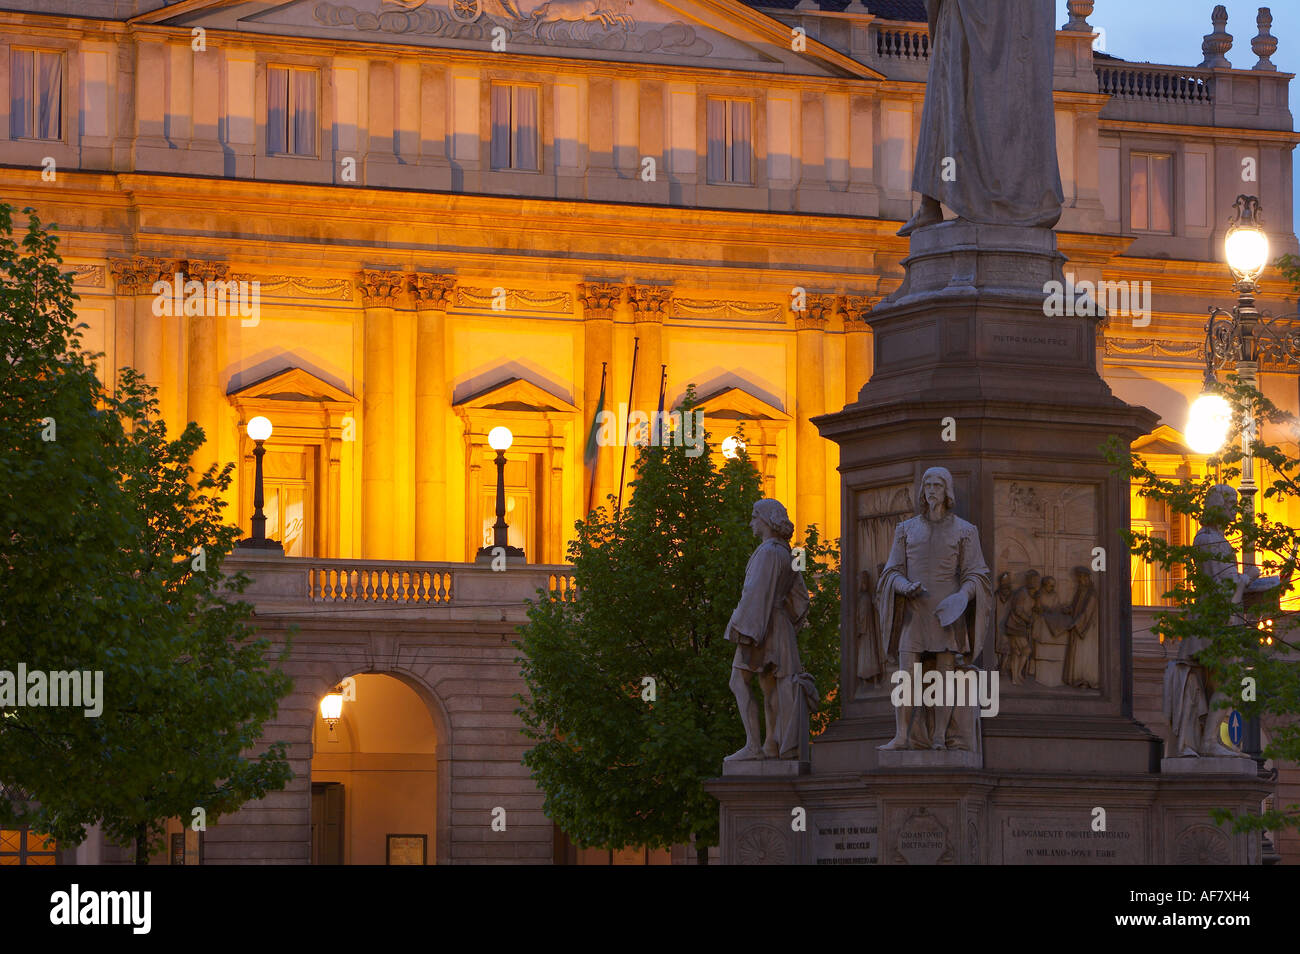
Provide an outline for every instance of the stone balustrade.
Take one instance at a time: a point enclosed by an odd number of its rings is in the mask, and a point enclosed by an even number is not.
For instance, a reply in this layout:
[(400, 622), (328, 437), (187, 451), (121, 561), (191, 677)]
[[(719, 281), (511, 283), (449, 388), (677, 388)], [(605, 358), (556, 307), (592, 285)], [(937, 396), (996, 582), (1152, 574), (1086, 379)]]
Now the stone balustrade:
[(1213, 71), (1207, 69), (1152, 65), (1148, 64), (1108, 63), (1102, 62), (1095, 67), (1100, 92), (1113, 97), (1159, 103), (1212, 105), (1214, 98)]

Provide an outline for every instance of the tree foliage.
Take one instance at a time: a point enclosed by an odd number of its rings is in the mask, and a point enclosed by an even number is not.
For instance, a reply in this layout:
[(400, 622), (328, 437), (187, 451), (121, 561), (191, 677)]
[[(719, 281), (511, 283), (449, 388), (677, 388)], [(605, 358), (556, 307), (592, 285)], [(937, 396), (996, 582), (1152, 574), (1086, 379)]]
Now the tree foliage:
[[(759, 473), (744, 453), (716, 468), (707, 449), (693, 457), (682, 447), (641, 446), (631, 500), (623, 509), (601, 507), (576, 524), (576, 537), (568, 549), (577, 591), (570, 601), (555, 600), (548, 593), (531, 605), (517, 645), (527, 691), (519, 711), (534, 746), (523, 758), (546, 797), (545, 812), (579, 845), (617, 849), (642, 845), (662, 849), (694, 839), (699, 847), (718, 844), (719, 809), (703, 782), (721, 775), (722, 759), (743, 745), (744, 733), (728, 682), (735, 646), (722, 637), (741, 592), (747, 560), (758, 543), (749, 526), (753, 504), (761, 495)], [(836, 714), (839, 665), (839, 605), (838, 554), (809, 528), (804, 576), (812, 596), (808, 627), (800, 632), (801, 659), (830, 703), (819, 724)], [(680, 411), (688, 414), (696, 401), (690, 389)]]
[(167, 819), (203, 809), (208, 824), (247, 801), (283, 787), (291, 776), (282, 742), (249, 756), (291, 682), (266, 656), (270, 644), (248, 628), (252, 606), (236, 599), (248, 580), (223, 574), (222, 565), (240, 532), (223, 521), (221, 492), (230, 486), (233, 464), (195, 476), (189, 461), (205, 437), (196, 423), (169, 439), (151, 387), (132, 369), (124, 369), (115, 392), (101, 384), (76, 322), (70, 276), (60, 272), (56, 235), (30, 211), (22, 241), (14, 240), (13, 209), (0, 203), (0, 515), (0, 670), (102, 672), (102, 713), (88, 718), (83, 707), (28, 706), (3, 709), (0, 720), (0, 821), (51, 834), (64, 846), (77, 845), (96, 822), (115, 842), (136, 844), (138, 862), (160, 843)]
[[(1260, 718), (1270, 735), (1263, 757), (1300, 761), (1300, 665), (1300, 616), (1294, 584), (1300, 536), (1296, 529), (1268, 517), (1263, 506), (1252, 521), (1241, 506), (1223, 530), (1241, 555), (1245, 546), (1253, 543), (1261, 576), (1279, 575), (1281, 585), (1242, 604), (1233, 604), (1233, 583), (1212, 578), (1202, 565), (1212, 556), (1190, 542), (1177, 545), (1151, 533), (1131, 531), (1126, 534), (1131, 551), (1143, 560), (1171, 572), (1176, 582), (1166, 594), (1172, 606), (1156, 614), (1154, 628), (1164, 644), (1176, 652), (1181, 639), (1202, 638), (1209, 642), (1196, 656), (1244, 718)], [(1233, 427), (1219, 455), (1209, 458), (1206, 477), (1172, 480), (1160, 476), (1137, 453), (1126, 453), (1113, 441), (1107, 454), (1122, 475), (1134, 483), (1140, 496), (1166, 504), (1171, 512), (1200, 523), (1206, 512), (1206, 497), (1218, 482), (1238, 486), (1244, 456), (1241, 437), (1247, 411), (1258, 421), (1296, 434), (1300, 421), (1279, 409), (1255, 388), (1231, 374), (1219, 390), (1233, 409)], [(1275, 511), (1300, 496), (1300, 461), (1260, 437), (1264, 427), (1256, 425), (1251, 443), (1262, 499)], [(1234, 816), (1226, 810), (1215, 812), (1219, 820), (1233, 819), (1235, 831), (1300, 826), (1300, 805), (1279, 806), (1258, 816)], [(1254, 684), (1255, 698), (1244, 687)]]

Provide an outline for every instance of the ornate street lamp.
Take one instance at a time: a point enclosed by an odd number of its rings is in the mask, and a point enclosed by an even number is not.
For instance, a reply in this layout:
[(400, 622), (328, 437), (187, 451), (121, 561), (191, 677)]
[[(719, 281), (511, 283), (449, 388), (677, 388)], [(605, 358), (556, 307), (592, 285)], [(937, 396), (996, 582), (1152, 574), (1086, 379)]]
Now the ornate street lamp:
[(743, 440), (736, 436), (730, 436), (723, 440), (721, 448), (724, 458), (729, 459), (734, 459), (738, 457), (746, 451), (746, 445)]
[(496, 505), (496, 521), (494, 525), (494, 541), (492, 545), (482, 547), (477, 551), (476, 560), (482, 562), (491, 562), (503, 550), (507, 561), (515, 560), (521, 562), (526, 558), (523, 549), (510, 546), (508, 542), (508, 525), (505, 518), (506, 506), (505, 501), (504, 470), (506, 461), (505, 452), (513, 443), (513, 435), (506, 426), (497, 426), (490, 431), (488, 437), (489, 446), (496, 452), (495, 462), (497, 470)]
[(254, 455), (255, 459), (254, 504), (254, 512), (251, 522), (251, 536), (238, 544), (240, 548), (259, 549), (283, 553), (283, 548), (280, 542), (266, 539), (265, 531), (266, 519), (263, 509), (264, 501), (263, 459), (265, 452), (264, 443), (272, 434), (272, 425), (269, 419), (263, 416), (256, 416), (249, 421), (246, 428), (247, 436), (255, 442)]
[(334, 732), (335, 726), (341, 717), (344, 693), (342, 686), (336, 686), (323, 696), (320, 703), (320, 713), (322, 718), (327, 724), (330, 734)]

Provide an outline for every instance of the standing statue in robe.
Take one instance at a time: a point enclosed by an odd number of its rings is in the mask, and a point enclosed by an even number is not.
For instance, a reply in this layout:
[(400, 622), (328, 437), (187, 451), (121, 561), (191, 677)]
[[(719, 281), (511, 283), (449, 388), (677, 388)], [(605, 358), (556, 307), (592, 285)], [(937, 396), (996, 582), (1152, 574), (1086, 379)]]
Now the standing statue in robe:
[(1095, 689), (1100, 687), (1099, 663), (1098, 600), (1091, 573), (1086, 566), (1076, 566), (1072, 571), (1075, 581), (1075, 591), (1069, 608), (1068, 645), (1064, 666), (1063, 683), (1080, 688)]
[[(1163, 709), (1173, 731), (1173, 757), (1247, 757), (1245, 753), (1222, 744), (1219, 727), (1232, 709), (1207, 667), (1195, 655), (1210, 645), (1206, 637), (1181, 639), (1178, 657), (1167, 664), (1164, 679)], [(1206, 554), (1199, 568), (1214, 580), (1233, 585), (1232, 602), (1240, 606), (1248, 593), (1261, 592), (1279, 586), (1279, 577), (1260, 578), (1258, 567), (1248, 566), (1239, 570), (1237, 552), (1223, 532), (1237, 514), (1238, 494), (1230, 485), (1217, 484), (1207, 493), (1201, 527), (1192, 544)]]
[(943, 221), (942, 203), (966, 221), (981, 224), (1050, 228), (1059, 220), (1064, 199), (1057, 159), (1053, 100), (1056, 4), (1051, 0), (925, 0), (930, 30), (930, 64), (912, 186), (923, 197), (919, 210), (899, 232), (900, 236)]
[[(995, 614), (990, 572), (984, 560), (977, 527), (953, 514), (955, 499), (952, 476), (946, 468), (934, 467), (924, 473), (917, 502), (917, 515), (898, 525), (887, 562), (877, 584), (877, 601), (882, 635), (888, 634), (886, 657), (898, 656), (900, 669), (910, 675), (918, 663), (945, 673), (956, 669), (958, 654), (969, 667), (986, 647)], [(950, 740), (947, 732), (954, 721), (952, 704), (936, 706), (928, 738), (918, 730), (916, 705), (897, 705), (895, 738), (879, 748), (889, 750), (919, 747), (923, 740), (929, 749), (974, 749), (974, 741), (956, 724), (957, 737)]]
[[(751, 528), (761, 541), (748, 562), (742, 594), (728, 624), (724, 638), (737, 644), (729, 686), (735, 695), (746, 734), (746, 745), (724, 761), (797, 757), (806, 732), (803, 714), (809, 707), (809, 693), (815, 701), (815, 690), (801, 666), (796, 635), (805, 622), (811, 599), (800, 572), (795, 569), (790, 543), (794, 528), (783, 505), (772, 499), (761, 499), (754, 504)], [(766, 740), (759, 745), (759, 710), (750, 685), (757, 675), (764, 695)]]

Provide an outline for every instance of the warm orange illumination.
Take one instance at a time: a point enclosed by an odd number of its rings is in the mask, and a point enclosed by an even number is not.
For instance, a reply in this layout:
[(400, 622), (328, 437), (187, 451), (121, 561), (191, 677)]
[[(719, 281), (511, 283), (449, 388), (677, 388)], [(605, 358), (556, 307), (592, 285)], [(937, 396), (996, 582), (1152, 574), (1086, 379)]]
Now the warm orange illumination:
[(343, 692), (341, 687), (336, 687), (323, 697), (320, 703), (320, 711), (322, 719), (327, 723), (331, 732), (341, 716), (343, 700)]

